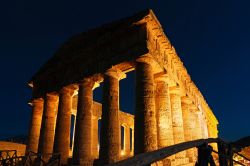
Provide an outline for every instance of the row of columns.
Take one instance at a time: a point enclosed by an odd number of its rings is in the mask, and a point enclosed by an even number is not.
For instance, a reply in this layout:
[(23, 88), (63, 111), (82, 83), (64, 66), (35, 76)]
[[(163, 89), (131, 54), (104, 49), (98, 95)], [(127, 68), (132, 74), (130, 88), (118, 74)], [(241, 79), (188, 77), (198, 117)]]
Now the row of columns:
[[(200, 123), (191, 124), (190, 121), (197, 121), (199, 115), (192, 114), (189, 108), (190, 103), (181, 100), (181, 98), (178, 87), (169, 88), (167, 77), (163, 77), (156, 79), (154, 77), (154, 69), (148, 57), (138, 59), (136, 65), (136, 102), (134, 132), (134, 154), (144, 153), (168, 146), (197, 138), (201, 138), (201, 133), (192, 134), (191, 130), (195, 130), (201, 128)], [(62, 164), (67, 164), (69, 155), (70, 133), (70, 124), (73, 90), (65, 87), (59, 93), (59, 98), (57, 95), (47, 94), (43, 103), (43, 99), (38, 99), (33, 101), (33, 110), (29, 136), (29, 143), (26, 149), (44, 154), (49, 154), (53, 152), (61, 153)], [(99, 158), (100, 164), (104, 164), (117, 162), (120, 158), (120, 143), (119, 102), (119, 80), (126, 78), (125, 74), (118, 69), (112, 68), (104, 73), (103, 102), (101, 137), (100, 142)], [(76, 120), (75, 135), (72, 164), (93, 165), (92, 148), (92, 141), (93, 139), (92, 124), (93, 89), (95, 88), (95, 82), (90, 78), (84, 78), (79, 84), (77, 113)], [(163, 163), (169, 163), (170, 160), (188, 157), (191, 158), (193, 155), (193, 150), (181, 152), (163, 161)], [(47, 160), (49, 156), (44, 158)]]

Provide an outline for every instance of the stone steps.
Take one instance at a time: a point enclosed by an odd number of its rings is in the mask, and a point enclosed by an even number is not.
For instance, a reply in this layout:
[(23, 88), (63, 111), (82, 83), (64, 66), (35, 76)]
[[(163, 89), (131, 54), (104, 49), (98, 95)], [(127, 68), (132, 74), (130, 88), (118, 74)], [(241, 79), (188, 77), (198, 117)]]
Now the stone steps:
[(189, 164), (180, 165), (183, 166), (194, 166), (196, 164), (194, 163), (187, 163)]
[(187, 164), (189, 164), (189, 158), (180, 158), (178, 159), (174, 159), (171, 163), (171, 165), (176, 166), (181, 166)]

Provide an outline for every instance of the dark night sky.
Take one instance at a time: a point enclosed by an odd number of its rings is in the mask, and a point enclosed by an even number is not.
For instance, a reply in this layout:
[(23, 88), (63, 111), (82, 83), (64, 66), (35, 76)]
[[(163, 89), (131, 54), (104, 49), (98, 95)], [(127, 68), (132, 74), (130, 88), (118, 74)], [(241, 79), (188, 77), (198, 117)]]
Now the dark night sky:
[[(118, 0), (82, 1), (36, 1), (20, 0), (14, 1), (10, 0), (0, 4), (0, 80), (0, 109), (1, 113), (0, 118), (0, 138), (19, 135), (23, 135), (27, 133), (28, 126), (31, 110), (27, 103), (31, 96), (31, 89), (27, 86), (27, 82), (32, 76), (53, 54), (60, 46), (66, 40), (73, 35), (112, 21), (124, 17), (129, 16), (145, 8), (152, 8), (162, 25), (166, 34), (172, 42), (185, 65), (194, 82), (203, 94), (220, 123), (219, 128), (221, 137), (227, 140), (234, 140), (250, 134), (249, 128), (250, 124), (249, 118), (250, 114), (249, 108), (250, 94), (250, 10), (249, 11), (250, 1), (246, 0), (233, 1), (231, 0), (176, 0), (148, 1), (130, 0), (122, 1)], [(130, 74), (128, 79), (121, 81), (121, 96), (122, 100), (121, 105), (121, 109), (129, 112), (133, 109), (133, 74)], [(100, 98), (100, 88), (95, 91), (95, 99)]]

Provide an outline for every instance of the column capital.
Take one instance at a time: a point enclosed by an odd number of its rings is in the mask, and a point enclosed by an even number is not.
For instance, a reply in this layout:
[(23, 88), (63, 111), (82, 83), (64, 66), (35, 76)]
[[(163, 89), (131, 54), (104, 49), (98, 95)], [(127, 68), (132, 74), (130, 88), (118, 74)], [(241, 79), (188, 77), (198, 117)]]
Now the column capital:
[(165, 73), (168, 72), (164, 70), (158, 61), (160, 60), (156, 59), (158, 58), (154, 56), (148, 53), (149, 54), (146, 54), (137, 58), (135, 61), (136, 61), (136, 66), (140, 64), (148, 65), (152, 67), (153, 68), (153, 72), (154, 74), (157, 73), (161, 72)]
[(169, 88), (171, 94), (180, 94), (180, 87), (178, 86), (174, 86)]
[(183, 96), (182, 98), (181, 96), (181, 102), (185, 104), (189, 104), (188, 105), (192, 104), (192, 100), (187, 96)]
[(114, 67), (113, 67), (109, 69), (105, 72), (105, 75), (115, 78), (119, 80), (126, 78), (126, 74), (119, 69)]
[(196, 109), (194, 113), (198, 115), (202, 116), (202, 112), (198, 109)]
[(193, 104), (193, 101), (190, 105), (189, 103), (189, 110), (193, 112), (198, 112), (199, 111), (196, 105)]
[(73, 96), (75, 92), (75, 89), (73, 89), (70, 87), (63, 87), (59, 92), (59, 94), (67, 94), (71, 96)]
[(140, 62), (145, 63), (151, 65), (155, 64), (156, 62), (153, 57), (153, 56), (149, 54), (145, 54), (147, 55), (142, 56), (137, 59), (136, 58), (136, 62)]
[(156, 83), (159, 82), (164, 82), (168, 83), (170, 80), (169, 76), (166, 74), (165, 74), (155, 77), (155, 81)]
[(93, 90), (98, 87), (100, 86), (100, 82), (99, 82), (93, 77), (87, 77), (83, 78), (79, 83), (79, 86), (90, 87), (91, 87), (92, 91)]
[(46, 99), (48, 99), (53, 102), (58, 102), (59, 98), (59, 96), (58, 95), (53, 93), (53, 94), (51, 93), (47, 93), (46, 95)]
[(34, 98), (36, 99), (32, 99), (28, 104), (32, 106), (36, 105), (34, 104), (39, 105), (43, 105), (44, 99), (42, 98)]

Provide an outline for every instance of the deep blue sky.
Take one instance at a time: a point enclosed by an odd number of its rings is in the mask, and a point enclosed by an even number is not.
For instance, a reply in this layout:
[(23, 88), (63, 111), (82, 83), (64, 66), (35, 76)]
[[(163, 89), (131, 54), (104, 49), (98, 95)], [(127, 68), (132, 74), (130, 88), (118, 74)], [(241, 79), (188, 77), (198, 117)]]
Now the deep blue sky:
[[(250, 1), (246, 0), (233, 1), (231, 0), (175, 0), (149, 1), (129, 0), (123, 1), (119, 0), (63, 1), (47, 1), (21, 0), (14, 1), (11, 0), (0, 3), (0, 79), (0, 102), (0, 138), (18, 135), (27, 133), (28, 126), (31, 110), (27, 103), (31, 96), (31, 89), (27, 87), (27, 82), (32, 76), (53, 54), (58, 49), (61, 44), (71, 36), (78, 33), (123, 17), (129, 16), (145, 8), (152, 8), (157, 16), (163, 27), (166, 34), (172, 42), (185, 65), (194, 82), (203, 94), (220, 123), (219, 128), (221, 137), (227, 140), (234, 140), (250, 134), (249, 128), (250, 124), (249, 118), (250, 114), (249, 100), (250, 100), (250, 26)], [(128, 79), (121, 82), (122, 89), (121, 94), (123, 101), (121, 104), (123, 110), (131, 111), (133, 104), (133, 74), (130, 74)], [(98, 97), (100, 90), (96, 90), (95, 95)]]

